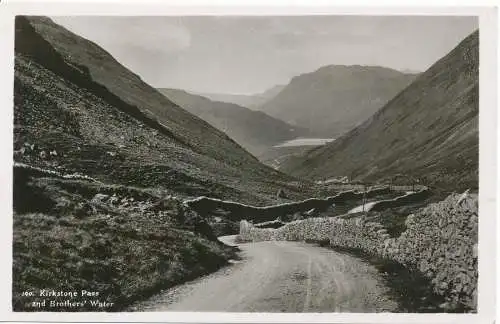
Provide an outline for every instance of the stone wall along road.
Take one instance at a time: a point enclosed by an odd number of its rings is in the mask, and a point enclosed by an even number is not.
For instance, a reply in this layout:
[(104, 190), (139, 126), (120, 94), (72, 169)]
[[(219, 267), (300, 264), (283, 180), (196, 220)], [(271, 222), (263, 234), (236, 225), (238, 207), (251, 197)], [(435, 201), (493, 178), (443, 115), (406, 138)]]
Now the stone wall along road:
[(363, 216), (346, 219), (340, 217), (322, 218), (312, 218), (291, 222), (277, 229), (259, 229), (244, 220), (240, 225), (240, 239), (250, 241), (280, 240), (297, 241), (329, 241), (331, 246), (335, 247), (360, 249), (365, 252), (395, 261), (410, 268), (415, 268), (431, 280), (435, 292), (445, 297), (449, 309), (464, 308), (473, 311), (477, 309), (477, 282), (478, 278), (477, 259), (478, 217), (478, 196), (466, 193), (460, 194), (452, 194), (443, 201), (429, 205), (416, 213), (408, 216), (406, 220), (406, 229), (398, 238), (391, 238), (382, 224), (368, 220)]

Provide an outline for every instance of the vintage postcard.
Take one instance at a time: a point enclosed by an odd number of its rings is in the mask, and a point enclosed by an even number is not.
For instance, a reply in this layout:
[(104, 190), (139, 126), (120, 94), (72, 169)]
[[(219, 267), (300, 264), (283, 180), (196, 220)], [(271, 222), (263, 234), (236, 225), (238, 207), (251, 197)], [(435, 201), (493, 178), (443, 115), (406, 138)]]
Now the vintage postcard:
[(246, 8), (209, 10), (137, 4), (105, 6), (49, 5), (6, 6), (2, 23), (10, 34), (10, 67), (3, 73), (7, 80), (4, 126), (8, 135), (6, 171), (11, 204), (5, 204), (5, 246), (10, 246), (4, 260), (6, 274), (3, 320), (128, 321), (254, 321), (365, 322), (466, 322), (494, 318), (495, 250), (494, 241), (496, 126), (496, 97), (495, 28), (496, 11), (491, 8), (462, 8), (407, 10), (327, 10)]

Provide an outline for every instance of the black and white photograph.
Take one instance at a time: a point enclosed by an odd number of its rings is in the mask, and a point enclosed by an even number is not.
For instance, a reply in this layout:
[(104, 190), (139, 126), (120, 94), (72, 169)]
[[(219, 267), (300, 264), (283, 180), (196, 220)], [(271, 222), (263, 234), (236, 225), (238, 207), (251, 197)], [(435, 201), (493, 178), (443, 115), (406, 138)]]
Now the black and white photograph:
[(478, 14), (417, 15), (343, 14), (297, 15), (16, 15), (14, 21), (12, 131), (12, 312), (97, 312), (358, 313), (427, 313), (478, 314), (479, 220), (485, 217), (479, 204), (480, 90), (480, 20)]

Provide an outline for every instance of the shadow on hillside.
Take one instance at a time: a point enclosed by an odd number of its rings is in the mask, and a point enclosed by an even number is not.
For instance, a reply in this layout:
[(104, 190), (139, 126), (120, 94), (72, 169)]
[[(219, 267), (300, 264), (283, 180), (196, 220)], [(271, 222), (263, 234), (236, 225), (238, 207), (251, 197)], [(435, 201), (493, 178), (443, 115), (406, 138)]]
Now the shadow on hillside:
[(431, 281), (416, 269), (409, 268), (395, 261), (372, 255), (356, 248), (334, 247), (330, 246), (329, 241), (318, 242), (320, 246), (330, 248), (337, 252), (347, 254), (361, 259), (374, 266), (382, 275), (387, 285), (390, 289), (392, 297), (398, 302), (399, 306), (397, 312), (412, 313), (465, 313), (471, 310), (461, 306), (445, 309), (441, 306), (445, 303), (444, 297), (436, 294), (433, 290)]

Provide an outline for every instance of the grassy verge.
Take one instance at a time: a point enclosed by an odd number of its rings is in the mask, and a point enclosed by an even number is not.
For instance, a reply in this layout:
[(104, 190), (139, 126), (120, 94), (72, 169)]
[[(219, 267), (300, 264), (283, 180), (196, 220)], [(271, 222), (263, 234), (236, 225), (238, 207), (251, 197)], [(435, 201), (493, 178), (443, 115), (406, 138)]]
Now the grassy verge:
[[(227, 264), (228, 260), (235, 257), (235, 250), (217, 241), (211, 228), (203, 218), (183, 206), (178, 199), (163, 197), (159, 192), (99, 184), (49, 178), (18, 177), (15, 181), (13, 255), (13, 310), (19, 311), (120, 311), (135, 301), (146, 298), (162, 290), (214, 271)], [(46, 291), (62, 292), (64, 296), (46, 296)]]

